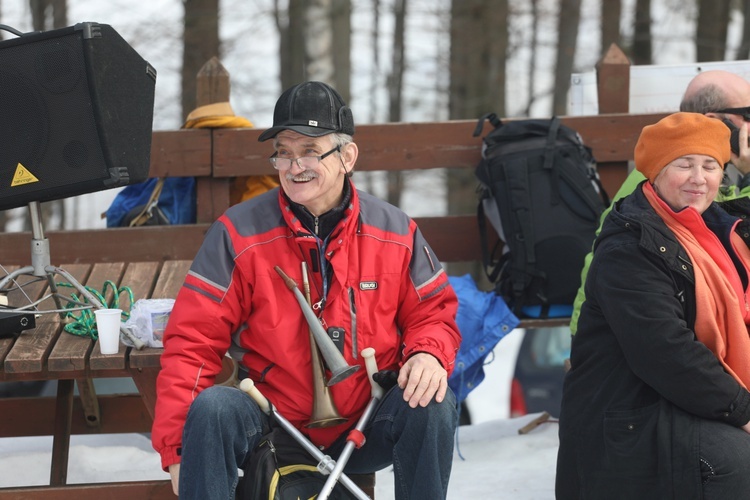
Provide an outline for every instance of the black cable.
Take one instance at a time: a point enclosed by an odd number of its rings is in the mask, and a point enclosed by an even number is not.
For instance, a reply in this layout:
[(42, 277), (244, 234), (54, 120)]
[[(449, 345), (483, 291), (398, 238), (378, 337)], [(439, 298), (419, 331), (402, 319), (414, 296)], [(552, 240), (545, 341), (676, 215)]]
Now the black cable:
[(4, 24), (0, 24), (0, 29), (7, 31), (17, 36), (23, 36), (23, 33), (14, 28)]

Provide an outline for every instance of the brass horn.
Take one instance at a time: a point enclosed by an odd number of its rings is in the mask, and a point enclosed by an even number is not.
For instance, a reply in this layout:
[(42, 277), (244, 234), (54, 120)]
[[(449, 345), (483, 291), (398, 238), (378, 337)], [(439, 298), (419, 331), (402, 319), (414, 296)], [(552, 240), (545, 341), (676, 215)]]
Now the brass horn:
[(273, 267), (283, 279), (288, 288), (293, 292), (301, 308), (310, 330), (319, 349), (321, 354), (332, 374), (326, 385), (331, 386), (343, 380), (357, 371), (361, 367), (358, 365), (349, 365), (332, 341), (326, 333), (315, 314), (312, 308), (307, 302), (300, 291), (295, 281), (289, 277), (278, 266)]
[[(322, 428), (337, 425), (348, 421), (339, 414), (334, 402), (329, 388), (326, 384), (324, 368), (322, 359), (311, 329), (309, 329), (309, 338), (312, 360), (313, 394), (313, 407), (310, 422), (305, 426), (309, 428)], [(306, 262), (302, 262), (302, 276), (304, 293), (307, 304), (311, 307), (310, 289)]]

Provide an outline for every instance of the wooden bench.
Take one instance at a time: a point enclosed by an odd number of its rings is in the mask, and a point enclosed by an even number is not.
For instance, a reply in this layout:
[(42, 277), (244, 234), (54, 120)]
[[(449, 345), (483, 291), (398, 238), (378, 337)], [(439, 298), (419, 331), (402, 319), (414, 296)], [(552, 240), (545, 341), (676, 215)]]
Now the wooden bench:
[[(63, 332), (63, 324), (56, 313), (39, 317), (36, 329), (24, 331), (17, 339), (0, 339), (0, 358), (3, 362), (0, 372), (0, 381), (57, 380), (57, 395), (53, 398), (0, 398), (0, 413), (3, 417), (3, 424), (0, 428), (0, 437), (53, 435), (50, 487), (14, 488), (0, 489), (0, 498), (28, 498), (43, 499), (76, 497), (82, 499), (102, 498), (102, 484), (66, 486), (70, 434), (150, 432), (155, 398), (155, 378), (159, 368), (160, 349), (144, 349), (140, 351), (122, 347), (117, 355), (102, 355), (96, 342), (87, 337), (76, 336)], [(61, 266), (82, 284), (100, 291), (105, 280), (111, 280), (119, 286), (127, 286), (132, 290), (134, 299), (174, 297), (181, 285), (191, 260), (170, 260), (166, 261), (72, 263)], [(145, 481), (139, 482), (117, 483), (106, 498), (174, 498), (169, 481)], [(130, 377), (138, 388), (139, 394), (97, 396), (93, 383), (94, 378)], [(47, 287), (46, 281), (36, 281), (24, 289), (32, 300), (41, 297)], [(26, 300), (18, 289), (8, 295), (9, 304), (22, 304)], [(123, 294), (121, 305), (126, 310), (130, 307), (129, 299)], [(78, 386), (80, 396), (74, 397), (74, 383)], [(20, 277), (19, 282), (31, 281), (31, 277)]]
[[(0, 340), (0, 381), (29, 380), (58, 380), (57, 398), (37, 399), (0, 399), (0, 413), (4, 418), (0, 437), (54, 435), (52, 467), (49, 487), (0, 489), (0, 499), (20, 498), (23, 491), (37, 499), (68, 498), (100, 498), (105, 487), (109, 498), (174, 498), (167, 480), (88, 485), (66, 485), (69, 435), (102, 432), (149, 432), (153, 414), (156, 375), (159, 369), (160, 349), (124, 350), (118, 356), (102, 356), (94, 342), (62, 332), (58, 317), (41, 318), (36, 329), (24, 332), (17, 340)], [(107, 278), (132, 288), (135, 298), (174, 297), (209, 226), (208, 222), (228, 207), (228, 189), (230, 178), (238, 174), (267, 173), (268, 144), (257, 144), (258, 130), (186, 130), (154, 133), (153, 174), (158, 175), (194, 175), (198, 177), (200, 222), (194, 225), (49, 232), (52, 263), (68, 270), (83, 283), (99, 289)], [(356, 137), (362, 151), (359, 170), (407, 167), (419, 169), (453, 167), (474, 168), (479, 156), (479, 141), (471, 137), (474, 121), (456, 121), (440, 123), (359, 126)], [(656, 121), (659, 115), (613, 115), (563, 119), (582, 133), (600, 160), (601, 174), (610, 191), (626, 173), (621, 163), (629, 158), (641, 126)], [(475, 214), (415, 218), (439, 258), (446, 263), (476, 261), (481, 257)], [(29, 265), (30, 233), (13, 233), (0, 237), (0, 253), (4, 267)], [(92, 378), (131, 377), (139, 390), (139, 395), (97, 397), (93, 390)], [(528, 328), (566, 324), (564, 320), (524, 320), (521, 326)], [(73, 397), (73, 382), (77, 382), (81, 397)], [(43, 284), (34, 284), (34, 295), (42, 294)], [(363, 477), (372, 484), (374, 475)], [(184, 154), (188, 144), (192, 153)], [(374, 485), (365, 486), (372, 493)]]
[[(71, 433), (150, 432), (155, 398), (155, 381), (159, 368), (160, 349), (125, 349), (115, 356), (101, 356), (95, 342), (65, 333), (57, 316), (40, 317), (36, 329), (23, 332), (19, 338), (0, 340), (0, 381), (58, 380), (58, 390), (55, 398), (0, 399), (0, 437), (54, 435), (50, 486), (0, 489), (0, 500), (23, 498), (46, 499), (174, 499), (169, 480), (71, 485), (66, 485), (68, 450)], [(154, 132), (152, 141), (151, 176), (196, 176), (198, 223), (192, 225), (49, 232), (51, 261), (72, 273), (78, 280), (99, 290), (106, 279), (131, 287), (135, 298), (174, 297), (210, 224), (230, 205), (230, 187), (233, 177), (271, 173), (267, 160), (272, 145), (257, 142), (260, 129), (207, 129)], [(481, 140), (472, 136), (476, 120), (458, 120), (442, 122), (358, 125), (355, 138), (360, 150), (357, 171), (391, 171), (451, 168), (474, 169), (480, 157)], [(598, 160), (600, 176), (607, 191), (613, 195), (627, 174), (627, 163), (632, 160), (634, 145), (643, 126), (656, 122), (663, 114), (633, 115), (614, 113), (622, 110), (623, 78), (629, 78), (620, 63), (598, 67), (600, 94), (600, 116), (564, 117), (562, 122), (580, 132)], [(476, 218), (474, 212), (415, 218), (425, 236), (443, 263), (475, 262), (482, 260)], [(8, 269), (29, 265), (31, 233), (13, 233), (0, 237), (0, 263)], [(92, 378), (131, 377), (140, 394), (97, 396), (93, 389)], [(523, 320), (521, 327), (529, 328), (566, 324), (565, 320)], [(374, 489), (374, 474), (357, 478), (371, 496)], [(43, 293), (44, 283), (35, 283), (30, 289), (36, 297)], [(73, 385), (77, 382), (80, 396), (74, 398)], [(10, 294), (11, 305), (19, 297)]]
[[(3, 417), (0, 437), (53, 435), (50, 487), (24, 487), (0, 488), (0, 499), (34, 498), (39, 499), (66, 498), (101, 499), (103, 488), (108, 489), (107, 498), (118, 499), (174, 498), (169, 480), (75, 485), (66, 485), (70, 434), (115, 433), (148, 433), (151, 429), (156, 398), (156, 379), (160, 366), (161, 349), (147, 348), (140, 350), (122, 347), (117, 355), (102, 355), (98, 344), (87, 337), (71, 335), (63, 331), (63, 324), (57, 314), (40, 317), (35, 329), (23, 332), (17, 339), (0, 339), (0, 358), (3, 362), (0, 381), (57, 380), (57, 395), (53, 398), (0, 398), (0, 413)], [(61, 266), (82, 284), (100, 290), (105, 280), (111, 280), (120, 287), (125, 286), (131, 289), (134, 301), (143, 298), (175, 298), (192, 260), (152, 260), (132, 262), (77, 263)], [(94, 389), (93, 378), (131, 377), (140, 394), (98, 396)], [(41, 297), (47, 287), (46, 282), (22, 276), (18, 283), (34, 282), (23, 289), (32, 301)], [(373, 497), (374, 475), (352, 475), (353, 479)], [(22, 302), (20, 289), (10, 293), (8, 299), (11, 304)], [(129, 310), (129, 299), (123, 294), (122, 309)], [(231, 364), (226, 364), (230, 371), (217, 379), (222, 380), (231, 376)], [(74, 397), (74, 383), (78, 386), (79, 396)]]

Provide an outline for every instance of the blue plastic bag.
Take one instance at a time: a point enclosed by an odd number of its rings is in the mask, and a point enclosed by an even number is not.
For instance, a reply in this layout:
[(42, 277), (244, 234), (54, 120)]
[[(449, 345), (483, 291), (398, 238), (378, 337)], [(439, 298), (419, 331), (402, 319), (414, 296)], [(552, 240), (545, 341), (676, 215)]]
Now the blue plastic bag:
[(455, 368), (448, 382), (449, 386), (454, 392), (459, 403), (463, 401), (469, 393), (481, 383), (485, 377), (483, 367), (485, 360), (499, 341), (519, 324), (519, 320), (510, 310), (500, 296), (492, 292), (485, 292), (478, 290), (474, 281), (470, 274), (459, 277), (448, 277), (458, 297), (459, 303), (456, 320), (462, 336), (462, 342), (456, 357)]

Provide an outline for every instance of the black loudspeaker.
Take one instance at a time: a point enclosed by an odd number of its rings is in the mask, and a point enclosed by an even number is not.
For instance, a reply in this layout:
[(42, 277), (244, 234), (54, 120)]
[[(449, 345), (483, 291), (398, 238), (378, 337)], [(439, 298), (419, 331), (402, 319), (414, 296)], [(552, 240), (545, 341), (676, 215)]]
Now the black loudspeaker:
[(93, 192), (143, 181), (148, 178), (151, 142), (156, 71), (109, 25), (87, 22), (51, 31), (29, 33), (0, 42), (0, 210), (18, 207), (36, 201), (46, 201)]

